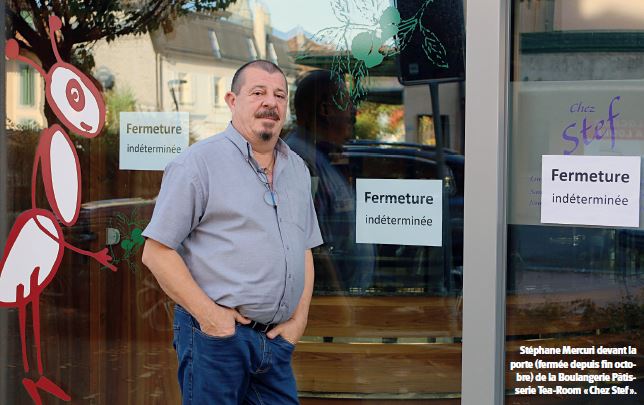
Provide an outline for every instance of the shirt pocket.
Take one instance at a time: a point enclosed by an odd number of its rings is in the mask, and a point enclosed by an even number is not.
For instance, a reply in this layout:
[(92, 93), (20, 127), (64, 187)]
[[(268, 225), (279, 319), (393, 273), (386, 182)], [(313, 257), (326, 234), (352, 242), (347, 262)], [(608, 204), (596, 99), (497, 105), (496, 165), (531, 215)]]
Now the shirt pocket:
[(293, 224), (303, 232), (306, 232), (307, 225), (309, 221), (311, 198), (311, 191), (310, 187), (303, 187), (298, 184), (287, 189), (287, 204), (288, 214), (286, 220)]

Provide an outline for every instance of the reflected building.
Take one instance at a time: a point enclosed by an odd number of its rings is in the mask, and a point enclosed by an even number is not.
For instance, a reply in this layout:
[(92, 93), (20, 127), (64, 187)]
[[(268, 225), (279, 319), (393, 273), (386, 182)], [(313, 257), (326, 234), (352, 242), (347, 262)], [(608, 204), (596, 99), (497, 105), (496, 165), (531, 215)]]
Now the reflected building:
[(234, 73), (239, 66), (248, 61), (258, 59), (267, 59), (277, 64), (286, 74), (290, 83), (296, 78), (296, 66), (289, 55), (287, 42), (274, 34), (270, 22), (270, 16), (262, 4), (255, 4), (252, 10), (247, 0), (231, 5), (227, 10), (209, 14), (191, 13), (176, 20), (171, 27), (163, 28), (145, 35), (120, 37), (111, 42), (101, 41), (94, 47), (94, 57), (97, 69), (113, 76), (115, 89), (130, 92), (136, 101), (136, 108), (140, 111), (184, 111), (190, 113), (190, 134), (198, 139), (206, 137), (224, 130), (230, 119), (230, 112), (224, 100), (225, 93), (229, 90)]
[[(47, 122), (43, 111), (45, 102), (44, 83), (43, 79), (34, 68), (24, 63), (14, 60), (9, 60), (5, 62), (6, 64), (6, 111), (9, 127), (36, 128), (43, 128), (47, 126)], [(33, 55), (28, 52), (23, 51), (25, 56), (31, 59), (38, 60)]]

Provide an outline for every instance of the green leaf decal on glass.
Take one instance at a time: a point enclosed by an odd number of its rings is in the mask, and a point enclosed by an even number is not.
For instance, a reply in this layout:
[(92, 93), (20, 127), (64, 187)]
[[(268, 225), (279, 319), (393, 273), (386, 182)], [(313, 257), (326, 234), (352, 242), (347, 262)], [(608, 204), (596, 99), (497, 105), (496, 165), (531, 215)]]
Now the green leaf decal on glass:
[(398, 25), (401, 19), (399, 11), (394, 7), (388, 7), (383, 13), (380, 19), (380, 27), (382, 31), (382, 37), (386, 39), (391, 38), (398, 33)]
[(334, 13), (337, 19), (342, 22), (348, 23), (350, 20), (350, 14), (349, 5), (347, 0), (331, 0), (331, 6)]
[(124, 239), (123, 241), (122, 239), (120, 246), (126, 251), (131, 251), (134, 247), (135, 243), (132, 240), (128, 239)]
[(368, 32), (363, 32), (355, 36), (352, 42), (352, 48), (351, 46), (352, 53), (355, 58), (364, 62), (367, 68), (373, 67), (381, 63), (385, 56), (379, 52), (380, 47), (382, 44), (382, 39), (373, 31)]
[(422, 49), (428, 60), (436, 66), (443, 68), (448, 68), (446, 49), (441, 41), (430, 28), (423, 25), (423, 18), (433, 0), (425, 0), (413, 16), (403, 20), (398, 10), (387, 0), (330, 0), (331, 9), (341, 25), (325, 28), (314, 34), (308, 44), (295, 60), (303, 60), (320, 53), (320, 48), (328, 48), (333, 51), (332, 61), (330, 69), (337, 80), (347, 84), (347, 86), (339, 86), (338, 93), (334, 97), (334, 101), (338, 108), (346, 109), (350, 102), (357, 105), (366, 95), (370, 69), (380, 65), (387, 58), (399, 53), (410, 44), (412, 36), (417, 33), (422, 36)]
[(137, 245), (141, 245), (145, 242), (145, 238), (141, 235), (142, 233), (142, 229), (138, 228), (136, 228), (132, 230), (131, 238), (133, 242)]
[(124, 237), (119, 245), (122, 250), (109, 245), (109, 252), (113, 259), (112, 263), (118, 265), (121, 263), (126, 263), (132, 272), (136, 272), (138, 267), (136, 258), (145, 242), (145, 238), (142, 235), (142, 231), (148, 222), (138, 218), (138, 211), (136, 207), (132, 211), (129, 217), (118, 211), (109, 221), (110, 227), (116, 228)]
[(373, 37), (372, 33), (368, 32), (362, 32), (354, 37), (351, 49), (353, 54), (356, 59), (364, 60), (372, 51), (373, 47)]
[(446, 60), (446, 51), (443, 45), (434, 33), (421, 25), (421, 29), (424, 35), (424, 40), (422, 44), (422, 47), (428, 59), (432, 61), (436, 66), (447, 68), (448, 64)]

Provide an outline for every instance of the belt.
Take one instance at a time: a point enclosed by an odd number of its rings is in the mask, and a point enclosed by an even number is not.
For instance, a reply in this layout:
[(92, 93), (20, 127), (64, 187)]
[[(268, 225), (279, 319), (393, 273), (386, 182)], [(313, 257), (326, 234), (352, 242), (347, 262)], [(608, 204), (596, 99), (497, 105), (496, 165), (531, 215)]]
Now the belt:
[(250, 328), (254, 330), (262, 333), (266, 333), (273, 329), (278, 324), (265, 324), (254, 321), (252, 321), (248, 324), (240, 324), (242, 325)]

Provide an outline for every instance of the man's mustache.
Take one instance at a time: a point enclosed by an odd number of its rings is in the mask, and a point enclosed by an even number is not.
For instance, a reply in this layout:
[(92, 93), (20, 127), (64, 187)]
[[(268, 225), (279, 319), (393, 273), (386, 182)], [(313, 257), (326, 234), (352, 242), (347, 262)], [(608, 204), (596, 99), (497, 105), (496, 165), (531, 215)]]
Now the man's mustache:
[(279, 120), (280, 118), (276, 110), (272, 109), (268, 110), (263, 110), (256, 113), (255, 116), (257, 118), (266, 118), (275, 120)]

